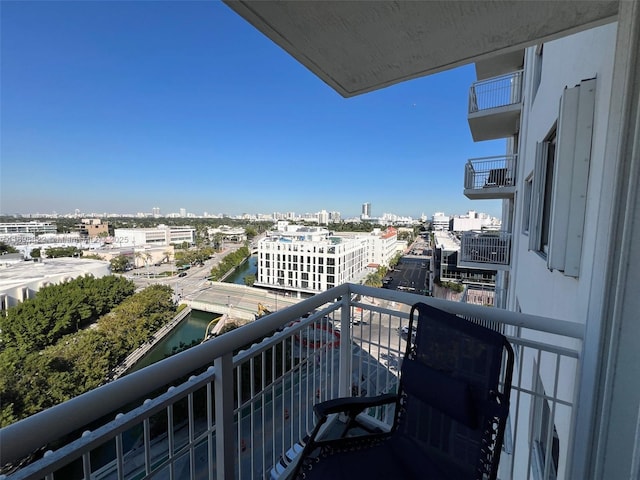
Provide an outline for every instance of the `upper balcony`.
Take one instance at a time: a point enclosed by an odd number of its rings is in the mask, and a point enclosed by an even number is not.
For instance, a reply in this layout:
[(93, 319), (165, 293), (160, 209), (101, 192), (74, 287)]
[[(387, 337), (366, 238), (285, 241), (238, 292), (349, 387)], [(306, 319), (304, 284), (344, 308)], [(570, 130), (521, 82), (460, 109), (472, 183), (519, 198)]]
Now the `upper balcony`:
[(522, 104), (523, 69), (511, 73), (475, 82), (471, 87), (469, 93), (469, 100), (468, 121), (474, 142), (479, 141), (511, 137), (518, 133), (519, 129)]
[(460, 253), (458, 263), (459, 266), (499, 270), (506, 270), (510, 268), (511, 239), (512, 236), (510, 232), (502, 231), (485, 231), (481, 232), (471, 231), (467, 231), (462, 233)]
[[(151, 478), (270, 479), (274, 466), (285, 461), (281, 455), (295, 444), (304, 441), (314, 424), (312, 408), (316, 402), (342, 396), (359, 396), (395, 391), (406, 337), (410, 305), (421, 301), (504, 332), (512, 344), (517, 358), (511, 397), (511, 409), (500, 467), (500, 479), (531, 478), (533, 470), (541, 475), (534, 478), (570, 478), (570, 459), (574, 458), (582, 442), (573, 442), (578, 384), (578, 360), (582, 349), (583, 325), (511, 312), (499, 309), (441, 300), (415, 294), (344, 284), (232, 331), (0, 430), (1, 465), (18, 464), (9, 474), (10, 479), (107, 479)], [(394, 416), (379, 408), (370, 410), (363, 419), (381, 428), (388, 428)], [(545, 455), (545, 445), (553, 445), (553, 455)], [(32, 463), (18, 463), (30, 455)], [(554, 433), (561, 439), (556, 446)]]
[(517, 71), (523, 68), (524, 60), (524, 49), (520, 48), (510, 52), (491, 56), (475, 62), (476, 78), (479, 80), (483, 80)]
[(469, 159), (465, 166), (464, 195), (472, 200), (481, 199), (498, 199), (513, 198), (515, 190), (516, 177), (515, 179), (517, 155), (509, 155), (488, 157)]

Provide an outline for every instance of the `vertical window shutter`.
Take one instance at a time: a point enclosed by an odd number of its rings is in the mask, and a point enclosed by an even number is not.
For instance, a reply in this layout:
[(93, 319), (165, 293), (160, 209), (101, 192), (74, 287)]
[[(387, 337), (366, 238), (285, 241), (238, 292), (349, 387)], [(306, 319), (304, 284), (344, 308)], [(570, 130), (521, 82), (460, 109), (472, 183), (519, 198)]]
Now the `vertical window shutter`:
[(561, 270), (565, 275), (575, 277), (579, 276), (585, 218), (594, 116), (596, 79), (583, 81), (578, 87), (566, 89), (561, 100), (560, 113), (558, 124), (556, 173), (553, 196), (553, 216), (550, 235), (548, 262), (549, 268)]

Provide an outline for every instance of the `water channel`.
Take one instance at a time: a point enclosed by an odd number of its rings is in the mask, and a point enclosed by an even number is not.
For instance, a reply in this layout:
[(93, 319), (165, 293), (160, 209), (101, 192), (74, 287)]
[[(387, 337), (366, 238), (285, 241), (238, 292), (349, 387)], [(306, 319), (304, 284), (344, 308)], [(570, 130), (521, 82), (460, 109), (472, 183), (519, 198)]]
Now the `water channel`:
[[(141, 369), (165, 358), (173, 354), (182, 346), (191, 344), (195, 341), (200, 341), (203, 339), (208, 323), (219, 315), (214, 313), (193, 310), (188, 316), (140, 360), (136, 364), (130, 371), (131, 372)], [(253, 255), (236, 269), (235, 272), (225, 279), (225, 282), (244, 285), (244, 277), (256, 273), (257, 261), (257, 256)]]

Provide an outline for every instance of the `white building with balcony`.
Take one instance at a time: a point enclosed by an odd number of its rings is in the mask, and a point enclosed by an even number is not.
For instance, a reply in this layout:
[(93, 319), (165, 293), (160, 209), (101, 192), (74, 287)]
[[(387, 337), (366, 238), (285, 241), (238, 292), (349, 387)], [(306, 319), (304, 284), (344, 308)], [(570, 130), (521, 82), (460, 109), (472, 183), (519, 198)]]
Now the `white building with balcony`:
[[(611, 164), (609, 155), (615, 148), (612, 132), (618, 133), (615, 110), (620, 93), (614, 91), (616, 79), (616, 45), (620, 45), (619, 23), (609, 23), (562, 38), (540, 42), (522, 51), (508, 68), (508, 61), (499, 57), (476, 64), (479, 80), (472, 88), (471, 96), (479, 99), (478, 84), (485, 88), (492, 83), (493, 66), (500, 69), (499, 88), (505, 90), (504, 78), (516, 73), (518, 77), (506, 87), (508, 108), (495, 104), (469, 113), (469, 124), (475, 140), (507, 138), (506, 156), (469, 160), (465, 172), (465, 195), (472, 199), (503, 198), (503, 231), (496, 232), (466, 232), (462, 237), (461, 260), (464, 265), (487, 265), (498, 269), (497, 290), (507, 293), (496, 300), (498, 307), (582, 325), (588, 335), (580, 362), (560, 368), (546, 357), (524, 355), (519, 359), (528, 375), (533, 371), (533, 378), (520, 378), (539, 395), (533, 403), (534, 415), (529, 418), (511, 418), (527, 428), (529, 440), (521, 439), (522, 447), (533, 451), (529, 465), (517, 465), (515, 478), (523, 478), (533, 472), (533, 478), (584, 478), (582, 467), (570, 461), (578, 440), (591, 434), (595, 443), (599, 435), (592, 430), (599, 420), (577, 422), (564, 408), (562, 401), (542, 398), (550, 392), (565, 400), (580, 395), (580, 411), (593, 412), (603, 408), (594, 397), (594, 385), (585, 380), (579, 385), (581, 369), (598, 370), (603, 359), (596, 360), (606, 321), (601, 314), (611, 290), (602, 273), (612, 266), (603, 256), (603, 245), (611, 245), (613, 234), (603, 224), (611, 221), (612, 195), (619, 180), (613, 172), (619, 167)], [(603, 471), (615, 471), (618, 467), (601, 457)], [(637, 409), (638, 389), (623, 389), (633, 397)], [(533, 340), (544, 338), (537, 334), (523, 333), (521, 337)], [(621, 456), (619, 452), (608, 451), (611, 458)], [(606, 474), (599, 478), (615, 478)]]
[(394, 228), (383, 231), (377, 229), (370, 233), (333, 234), (323, 227), (303, 227), (291, 225), (283, 221), (278, 223), (277, 230), (269, 233), (258, 242), (258, 270), (255, 286), (268, 287), (308, 294), (322, 292), (344, 282), (357, 282), (369, 273), (369, 265), (387, 265), (397, 251), (397, 233)]

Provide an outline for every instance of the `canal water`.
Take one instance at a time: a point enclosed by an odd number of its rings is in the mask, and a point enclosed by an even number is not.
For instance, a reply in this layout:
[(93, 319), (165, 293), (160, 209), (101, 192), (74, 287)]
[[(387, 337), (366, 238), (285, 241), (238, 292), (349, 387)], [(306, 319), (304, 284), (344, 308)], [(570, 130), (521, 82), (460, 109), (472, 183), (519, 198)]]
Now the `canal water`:
[[(145, 355), (141, 360), (137, 362), (130, 372), (136, 371), (174, 354), (181, 350), (186, 345), (190, 345), (194, 342), (200, 342), (204, 337), (207, 326), (212, 320), (220, 315), (215, 313), (205, 312), (197, 310), (192, 310), (192, 312), (177, 326)], [(231, 275), (224, 281), (227, 283), (232, 283), (244, 285), (244, 277), (252, 274), (256, 274), (257, 258), (254, 254), (246, 261)]]

